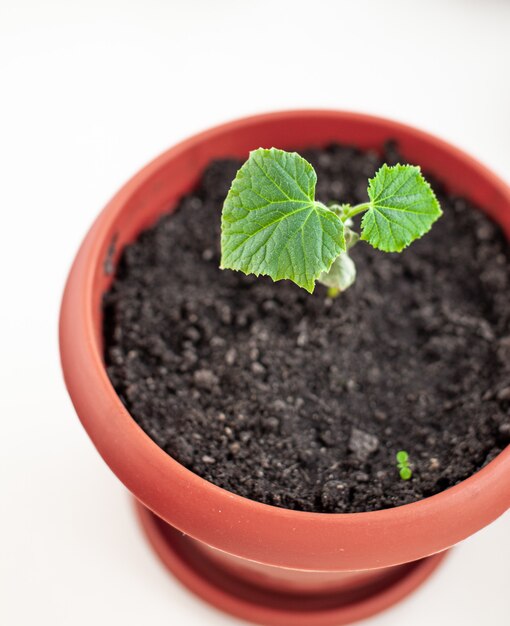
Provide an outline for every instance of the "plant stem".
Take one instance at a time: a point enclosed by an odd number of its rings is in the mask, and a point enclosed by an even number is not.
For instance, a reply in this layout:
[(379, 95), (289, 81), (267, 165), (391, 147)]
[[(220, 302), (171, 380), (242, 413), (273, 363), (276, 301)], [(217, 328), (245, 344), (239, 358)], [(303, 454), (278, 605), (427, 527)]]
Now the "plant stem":
[(346, 220), (351, 218), (354, 216), (367, 210), (372, 206), (370, 202), (360, 204), (356, 205), (345, 211), (344, 211), (341, 219), (345, 222)]

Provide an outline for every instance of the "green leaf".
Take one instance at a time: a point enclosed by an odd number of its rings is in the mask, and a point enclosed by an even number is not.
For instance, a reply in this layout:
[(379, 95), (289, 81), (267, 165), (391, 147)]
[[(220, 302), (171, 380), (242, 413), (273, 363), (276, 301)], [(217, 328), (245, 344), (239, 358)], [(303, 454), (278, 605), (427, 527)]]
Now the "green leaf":
[(407, 165), (388, 166), (384, 164), (369, 182), (368, 194), (370, 199), (370, 207), (361, 221), (362, 233), (361, 239), (366, 241), (376, 248), (388, 252), (399, 252), (413, 241), (429, 231), (432, 225), (442, 214), (440, 206), (430, 186), (420, 173), (420, 167)]
[(408, 458), (408, 453), (405, 451), (398, 451), (396, 455), (396, 459), (399, 464), (403, 464), (407, 463), (409, 456)]
[(400, 469), (400, 476), (402, 480), (409, 480), (412, 476), (412, 470), (408, 467), (404, 467)]
[(250, 153), (248, 160), (237, 173), (223, 206), (221, 246), (222, 250), (221, 268), (238, 270), (247, 274), (268, 275), (275, 281), (288, 278), (311, 293), (314, 289), (315, 281), (323, 272), (327, 272), (336, 258), (346, 249), (343, 224), (339, 216), (319, 202), (315, 201), (316, 174), (311, 165), (296, 153), (289, 153), (281, 150), (260, 148)]

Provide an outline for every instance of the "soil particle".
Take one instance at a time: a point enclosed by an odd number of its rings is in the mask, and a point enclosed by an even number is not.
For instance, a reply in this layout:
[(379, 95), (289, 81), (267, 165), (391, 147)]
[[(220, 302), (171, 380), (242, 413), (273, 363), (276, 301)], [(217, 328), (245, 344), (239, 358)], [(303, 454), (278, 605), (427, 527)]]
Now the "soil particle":
[(376, 451), (379, 446), (379, 439), (375, 436), (365, 432), (357, 428), (353, 427), (351, 431), (351, 435), (349, 440), (348, 447), (349, 451), (352, 452), (357, 459), (362, 462), (366, 461), (371, 454)]
[[(432, 181), (445, 213), (428, 234), (399, 255), (380, 253), (361, 242), (351, 251), (359, 272), (355, 285), (333, 301), (319, 285), (312, 297), (292, 284), (219, 270), (219, 231), (221, 206), (240, 162), (228, 159), (212, 163), (204, 173), (198, 189), (181, 200), (175, 212), (165, 216), (123, 251), (112, 288), (105, 297), (105, 358), (112, 383), (134, 419), (156, 443), (185, 466), (211, 482), (248, 498), (286, 508), (324, 512), (368, 511), (402, 505), (439, 492), (470, 476), (498, 454), (510, 441), (510, 264), (507, 244), (499, 228), (465, 199), (448, 194), (438, 181)], [(382, 163), (404, 162), (395, 144), (388, 144), (383, 155), (338, 145), (301, 152), (317, 169), (320, 201), (365, 202), (367, 181)], [(398, 450), (407, 450), (413, 473), (412, 480), (401, 481), (394, 457)]]
[(510, 421), (503, 423), (499, 426), (498, 433), (498, 434), (501, 444), (506, 445), (510, 443)]

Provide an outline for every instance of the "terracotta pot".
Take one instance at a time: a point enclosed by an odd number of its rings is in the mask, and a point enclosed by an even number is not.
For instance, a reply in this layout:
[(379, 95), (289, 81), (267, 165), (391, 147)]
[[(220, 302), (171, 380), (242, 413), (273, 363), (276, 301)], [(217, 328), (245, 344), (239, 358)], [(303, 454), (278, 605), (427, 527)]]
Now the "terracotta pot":
[(401, 599), (431, 574), (443, 557), (444, 551), (494, 520), (510, 506), (510, 446), (474, 476), (439, 494), (395, 509), (353, 514), (320, 514), (292, 511), (264, 505), (227, 492), (190, 472), (160, 449), (133, 420), (117, 396), (107, 376), (103, 362), (101, 297), (109, 285), (122, 248), (190, 191), (211, 159), (228, 156), (245, 158), (250, 150), (258, 147), (301, 148), (335, 141), (354, 144), (362, 148), (380, 148), (386, 139), (396, 139), (405, 157), (442, 178), (450, 189), (478, 203), (510, 235), (510, 190), (502, 181), (466, 154), (438, 139), (410, 127), (374, 117), (334, 111), (294, 111), (252, 117), (226, 124), (195, 136), (164, 153), (131, 179), (104, 209), (83, 242), (70, 273), (62, 305), (60, 329), (61, 353), (65, 380), (78, 415), (101, 456), (137, 499), (137, 511), (150, 541), (162, 560), (184, 584), (213, 604), (237, 616), (260, 624), (308, 626), (345, 624), (377, 612)]

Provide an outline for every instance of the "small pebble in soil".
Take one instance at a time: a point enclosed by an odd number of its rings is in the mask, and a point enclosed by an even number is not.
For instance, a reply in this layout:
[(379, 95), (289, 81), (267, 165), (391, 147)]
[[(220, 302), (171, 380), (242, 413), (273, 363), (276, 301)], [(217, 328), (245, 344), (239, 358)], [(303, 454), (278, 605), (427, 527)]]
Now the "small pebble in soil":
[(194, 372), (193, 378), (195, 383), (197, 387), (210, 390), (218, 384), (218, 377), (210, 370), (205, 369), (201, 369)]
[(438, 459), (435, 457), (431, 457), (428, 466), (430, 470), (435, 471), (439, 469), (441, 465), (439, 459)]
[(498, 391), (496, 395), (497, 399), (501, 401), (510, 401), (510, 386), (508, 386)]
[(378, 449), (379, 445), (379, 441), (377, 437), (361, 430), (357, 428), (353, 427), (351, 431), (348, 447), (358, 460), (362, 462), (366, 461), (370, 455)]

